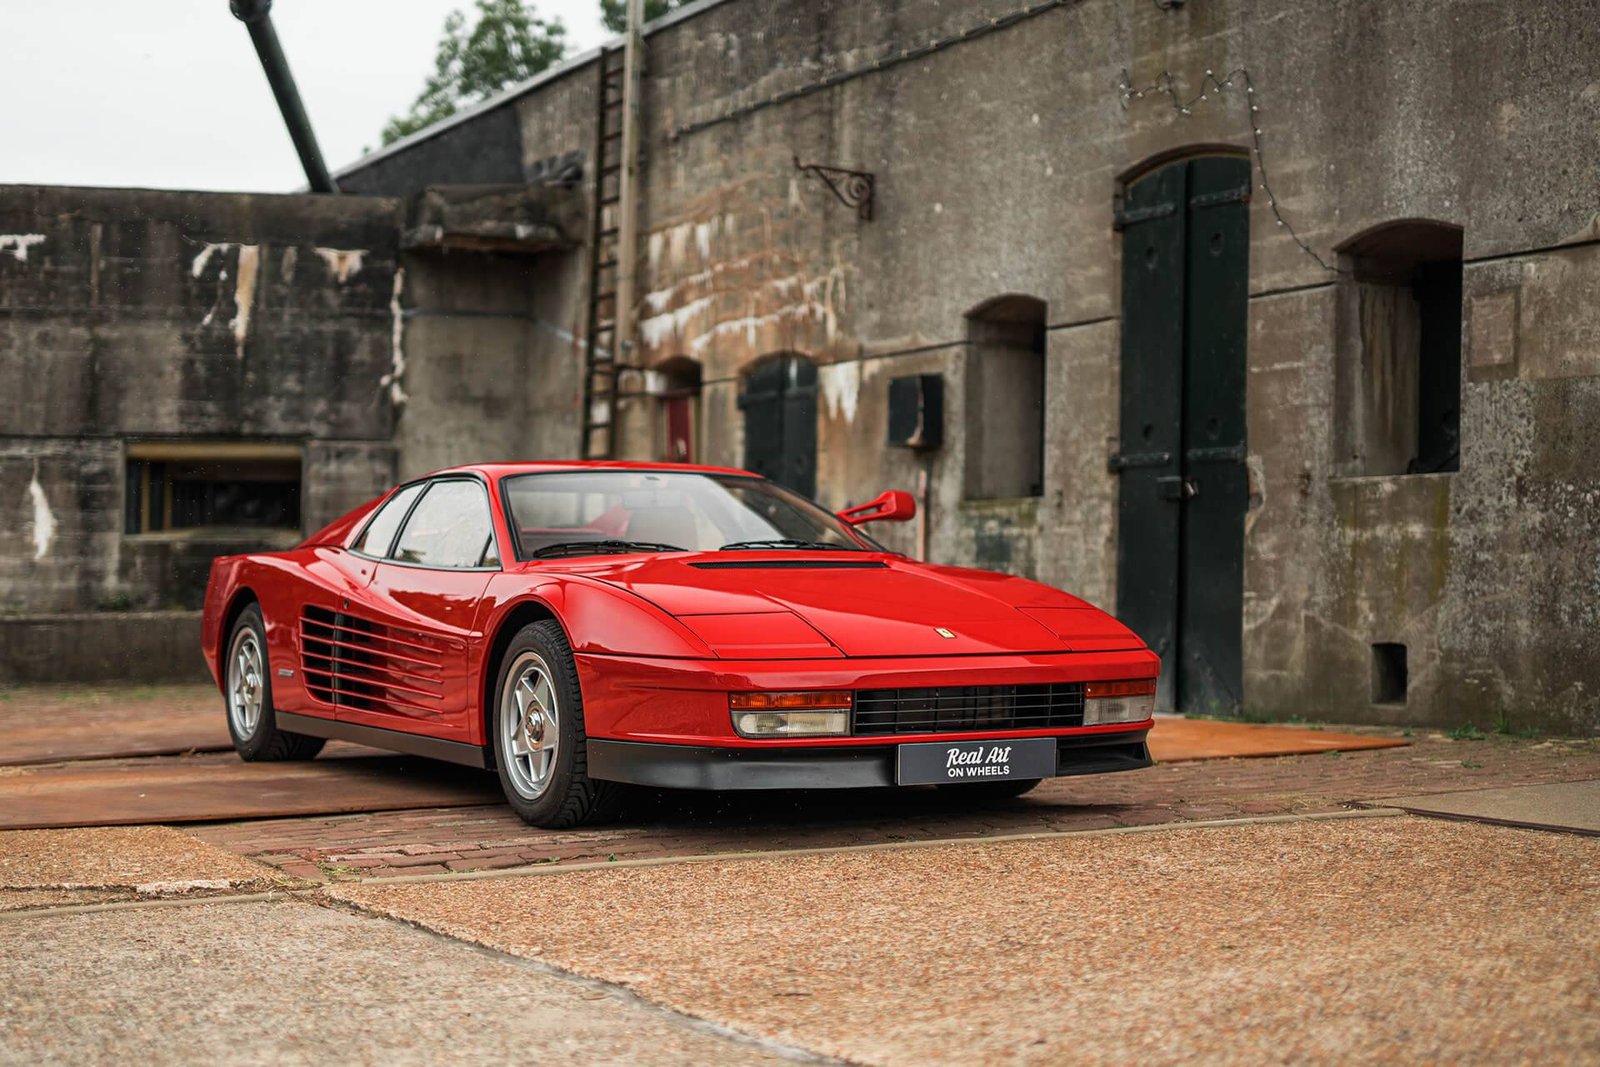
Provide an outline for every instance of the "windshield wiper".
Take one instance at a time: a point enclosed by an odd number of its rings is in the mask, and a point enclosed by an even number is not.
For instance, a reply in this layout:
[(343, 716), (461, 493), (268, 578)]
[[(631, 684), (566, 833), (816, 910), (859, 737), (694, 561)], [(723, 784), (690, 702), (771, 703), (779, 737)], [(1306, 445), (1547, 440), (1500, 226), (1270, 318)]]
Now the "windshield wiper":
[(680, 546), (662, 543), (613, 539), (594, 541), (572, 541), (555, 543), (541, 547), (532, 553), (532, 558), (550, 558), (560, 556), (571, 556), (649, 552), (688, 551)]
[(848, 545), (796, 539), (765, 539), (730, 542), (721, 546), (720, 550), (799, 549), (848, 551), (860, 551), (860, 549)]

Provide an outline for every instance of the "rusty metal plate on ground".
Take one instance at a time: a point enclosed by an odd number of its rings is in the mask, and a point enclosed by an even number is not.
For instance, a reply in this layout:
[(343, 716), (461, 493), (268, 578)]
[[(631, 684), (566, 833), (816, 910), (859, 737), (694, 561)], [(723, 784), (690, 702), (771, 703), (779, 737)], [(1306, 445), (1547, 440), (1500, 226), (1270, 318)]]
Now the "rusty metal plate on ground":
[(489, 773), (413, 757), (377, 756), (354, 746), (331, 746), (322, 758), (310, 762), (245, 763), (231, 753), (182, 757), (112, 760), (8, 768), (0, 773), (0, 828), (12, 829), (196, 822), (486, 804), (502, 798), (496, 779)]
[(182, 686), (99, 688), (33, 687), (8, 691), (0, 701), (0, 766), (101, 758), (177, 754), (192, 751), (219, 751), (231, 748), (220, 695), (213, 686)]
[(1152, 755), (1159, 763), (1191, 760), (1277, 756), (1399, 747), (1410, 743), (1400, 738), (1339, 733), (1301, 727), (1271, 726), (1213, 720), (1160, 717), (1148, 738)]

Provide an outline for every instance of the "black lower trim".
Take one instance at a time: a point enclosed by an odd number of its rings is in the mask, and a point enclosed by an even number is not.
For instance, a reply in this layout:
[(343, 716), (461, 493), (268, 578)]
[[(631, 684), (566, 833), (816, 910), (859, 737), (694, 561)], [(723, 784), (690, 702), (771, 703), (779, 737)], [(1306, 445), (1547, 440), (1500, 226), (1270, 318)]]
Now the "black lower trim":
[[(593, 778), (661, 788), (712, 790), (764, 790), (862, 788), (894, 786), (896, 746), (742, 749), (591, 739), (587, 741), (588, 771)], [(1078, 775), (1138, 769), (1153, 765), (1146, 742), (1147, 730), (1058, 737), (1056, 776)]]
[(362, 725), (280, 711), (275, 711), (276, 727), (289, 732), (323, 738), (348, 741), (397, 752), (445, 761), (481, 769), (489, 766), (486, 752), (481, 746), (441, 740), (401, 731)]

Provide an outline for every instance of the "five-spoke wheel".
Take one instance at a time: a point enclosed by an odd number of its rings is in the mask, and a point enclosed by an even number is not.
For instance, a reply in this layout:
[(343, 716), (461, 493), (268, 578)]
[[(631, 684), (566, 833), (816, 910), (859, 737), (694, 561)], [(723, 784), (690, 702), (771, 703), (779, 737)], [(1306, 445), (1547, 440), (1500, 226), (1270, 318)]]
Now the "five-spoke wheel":
[(239, 613), (228, 640), (223, 682), (227, 723), (236, 751), (247, 761), (303, 760), (313, 758), (324, 745), (324, 739), (278, 730), (274, 712), (270, 667), (263, 619), (259, 605), (250, 604)]
[(625, 787), (617, 783), (591, 779), (587, 772), (587, 738), (576, 666), (567, 638), (559, 623), (548, 619), (523, 626), (513, 637), (500, 660), (491, 727), (495, 763), (508, 803), (527, 823), (545, 828), (564, 828), (613, 816), (620, 807)]
[(236, 630), (229, 655), (227, 687), (230, 722), (236, 737), (251, 737), (256, 733), (265, 699), (265, 676), (264, 659), (259, 638), (254, 628), (241, 626)]
[(513, 786), (521, 796), (529, 800), (540, 798), (549, 786), (560, 749), (559, 702), (549, 666), (535, 651), (525, 651), (513, 661), (503, 693), (500, 723), (502, 750), (508, 753), (506, 770)]

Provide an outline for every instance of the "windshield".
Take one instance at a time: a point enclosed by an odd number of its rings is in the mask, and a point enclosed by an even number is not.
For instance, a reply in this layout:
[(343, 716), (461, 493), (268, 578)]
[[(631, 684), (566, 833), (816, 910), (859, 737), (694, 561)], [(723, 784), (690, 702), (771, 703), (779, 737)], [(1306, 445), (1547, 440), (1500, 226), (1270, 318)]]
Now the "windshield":
[(781, 548), (862, 550), (880, 546), (854, 533), (836, 517), (797, 494), (760, 478), (683, 472), (610, 470), (519, 475), (503, 480), (508, 512), (522, 560), (609, 552)]

